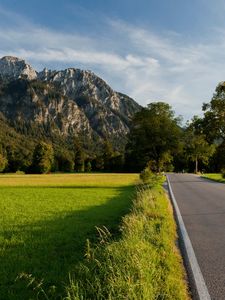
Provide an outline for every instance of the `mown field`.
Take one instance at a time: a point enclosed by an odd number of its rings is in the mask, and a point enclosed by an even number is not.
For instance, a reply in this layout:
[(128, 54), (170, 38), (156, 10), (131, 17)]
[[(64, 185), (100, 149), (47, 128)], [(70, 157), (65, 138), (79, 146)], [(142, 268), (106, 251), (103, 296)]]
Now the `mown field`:
[(0, 175), (0, 182), (0, 299), (8, 300), (29, 299), (37, 299), (31, 286), (27, 287), (27, 282), (20, 280), (16, 280), (17, 276), (23, 272), (30, 274), (39, 281), (43, 278), (43, 288), (47, 289), (51, 285), (55, 295), (63, 294), (64, 287), (68, 285), (69, 275), (77, 264), (83, 260), (86, 242), (88, 238), (92, 243), (98, 239), (96, 227), (106, 226), (112, 233), (117, 234), (118, 227), (122, 216), (129, 212), (134, 191), (134, 184), (138, 179), (138, 174), (78, 174), (74, 175), (57, 174), (53, 175)]

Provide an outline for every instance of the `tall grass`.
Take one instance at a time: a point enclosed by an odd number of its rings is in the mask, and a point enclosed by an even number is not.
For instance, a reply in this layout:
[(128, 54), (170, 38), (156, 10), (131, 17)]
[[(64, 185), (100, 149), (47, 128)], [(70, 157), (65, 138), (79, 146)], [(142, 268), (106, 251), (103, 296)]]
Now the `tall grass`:
[(171, 208), (164, 192), (161, 187), (155, 184), (154, 187), (150, 186), (143, 186), (138, 189), (137, 196), (133, 203), (133, 207), (131, 212), (123, 218), (121, 229), (121, 238), (114, 242), (106, 228), (98, 229), (100, 235), (100, 239), (97, 245), (92, 246), (87, 241), (86, 258), (85, 262), (80, 264), (70, 275), (70, 285), (66, 288), (67, 294), (66, 300), (83, 300), (92, 299), (101, 300), (124, 299), (129, 300), (152, 299), (165, 300), (163, 299), (182, 300), (189, 299), (181, 258), (175, 245), (176, 239), (176, 228)]

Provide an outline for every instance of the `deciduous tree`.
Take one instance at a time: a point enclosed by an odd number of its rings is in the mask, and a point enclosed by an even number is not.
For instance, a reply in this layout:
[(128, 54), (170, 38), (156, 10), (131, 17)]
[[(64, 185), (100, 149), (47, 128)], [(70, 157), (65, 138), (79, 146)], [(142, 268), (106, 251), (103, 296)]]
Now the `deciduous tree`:
[(181, 130), (179, 126), (180, 119), (175, 117), (173, 112), (169, 104), (162, 102), (155, 102), (150, 104), (135, 115), (126, 149), (126, 166), (132, 171), (139, 171), (143, 170), (147, 163), (150, 162), (150, 167), (155, 171), (159, 172), (165, 169), (166, 165), (171, 164), (173, 156), (178, 152), (181, 133)]
[(186, 135), (186, 143), (185, 150), (187, 158), (188, 159), (194, 162), (195, 162), (195, 173), (198, 173), (199, 169), (198, 168), (199, 161), (207, 165), (210, 157), (212, 156), (215, 151), (215, 147), (212, 143), (211, 146), (206, 140), (205, 136), (201, 134), (195, 134), (192, 132), (187, 132)]

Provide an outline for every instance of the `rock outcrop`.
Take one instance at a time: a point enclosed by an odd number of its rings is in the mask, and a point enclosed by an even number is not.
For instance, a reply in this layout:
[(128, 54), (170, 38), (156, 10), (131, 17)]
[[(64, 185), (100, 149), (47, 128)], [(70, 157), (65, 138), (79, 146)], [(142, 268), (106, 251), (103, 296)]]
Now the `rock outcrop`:
[(6, 56), (0, 59), (0, 76), (3, 78), (14, 80), (21, 78), (32, 80), (37, 78), (37, 73), (30, 65), (25, 62), (25, 60), (15, 57), (10, 56)]

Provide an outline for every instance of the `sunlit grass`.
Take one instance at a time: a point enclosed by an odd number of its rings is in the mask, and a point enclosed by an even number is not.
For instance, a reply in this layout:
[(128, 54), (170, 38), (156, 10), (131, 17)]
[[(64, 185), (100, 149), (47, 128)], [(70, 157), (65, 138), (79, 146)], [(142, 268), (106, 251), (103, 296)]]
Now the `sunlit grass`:
[(64, 286), (68, 283), (70, 271), (83, 259), (86, 240), (88, 238), (94, 243), (97, 239), (96, 227), (106, 226), (116, 235), (122, 216), (129, 212), (134, 190), (134, 184), (138, 179), (138, 175), (134, 174), (76, 174), (36, 175), (0, 175), (0, 299), (8, 300), (29, 299), (34, 299), (35, 292), (21, 280), (15, 281), (18, 275), (23, 272), (31, 274), (40, 280), (44, 279), (44, 286), (47, 291), (50, 286), (56, 286), (56, 292), (58, 296), (64, 292)]
[(115, 300), (119, 299), (134, 300), (153, 300), (157, 299), (172, 300), (185, 300), (190, 299), (187, 290), (187, 286), (185, 280), (184, 270), (179, 252), (175, 244), (176, 240), (176, 228), (171, 208), (164, 192), (161, 187), (154, 187), (150, 189), (142, 188), (139, 192), (136, 200), (134, 201), (131, 213), (125, 216), (122, 226), (122, 237), (117, 241), (111, 241), (107, 231), (101, 232), (102, 239), (101, 243), (93, 247), (88, 246), (87, 251), (85, 264), (81, 264), (77, 270), (71, 274), (71, 282), (67, 289), (68, 300), (87, 300), (91, 299), (106, 300)]
[(220, 182), (225, 183), (225, 179), (223, 178), (221, 173), (207, 173), (209, 174), (205, 173), (207, 174), (202, 175), (202, 177), (210, 179), (216, 181)]
[[(145, 300), (163, 299), (174, 300), (184, 300), (188, 299), (187, 289), (181, 259), (175, 244), (176, 240), (176, 228), (169, 203), (161, 187), (152, 185), (139, 191), (136, 199), (135, 184), (140, 181), (137, 174), (63, 174), (41, 175), (8, 175), (0, 175), (0, 299), (8, 300), (27, 299), (66, 299), (79, 300), (89, 299), (114, 300), (120, 299)], [(95, 228), (103, 228), (100, 234)]]
[(87, 187), (116, 187), (127, 186), (135, 184), (138, 180), (139, 176), (138, 174), (116, 174), (98, 173), (92, 174), (82, 173), (80, 174), (57, 174), (35, 175), (26, 175), (6, 174), (0, 175), (0, 186), (46, 186), (50, 187), (51, 186), (56, 186)]

